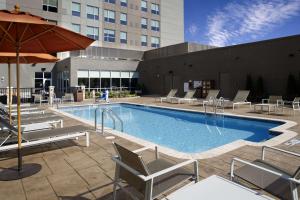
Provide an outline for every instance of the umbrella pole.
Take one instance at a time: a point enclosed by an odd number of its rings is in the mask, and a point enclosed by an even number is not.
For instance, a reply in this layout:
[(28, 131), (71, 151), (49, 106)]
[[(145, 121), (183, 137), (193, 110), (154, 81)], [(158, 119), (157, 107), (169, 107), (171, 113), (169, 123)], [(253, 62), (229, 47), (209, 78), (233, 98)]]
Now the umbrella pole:
[(12, 124), (11, 109), (11, 103), (12, 105), (11, 99), (12, 101), (11, 96), (11, 64), (12, 63), (8, 62), (8, 79), (9, 93), (8, 91), (9, 96), (8, 100), (9, 110), (9, 123)]
[(21, 108), (20, 87), (20, 73), (19, 56), (19, 49), (20, 51), (19, 45), (17, 45), (16, 52), (16, 59), (17, 83), (17, 109), (18, 127), (18, 171), (21, 171), (22, 169), (22, 162), (21, 145), (22, 141), (21, 130), (21, 111), (20, 113)]

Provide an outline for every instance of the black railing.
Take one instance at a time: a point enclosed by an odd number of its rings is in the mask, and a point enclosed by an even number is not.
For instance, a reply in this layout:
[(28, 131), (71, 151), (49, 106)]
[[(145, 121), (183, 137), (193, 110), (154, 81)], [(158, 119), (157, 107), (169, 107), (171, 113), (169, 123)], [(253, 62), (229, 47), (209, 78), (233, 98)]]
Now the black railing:
[[(34, 93), (34, 89), (32, 88), (20, 88), (21, 103), (31, 103), (33, 102), (33, 98), (32, 94)], [(0, 88), (0, 102), (5, 104), (9, 103), (6, 101), (8, 100), (7, 96), (8, 92), (8, 88)], [(17, 103), (17, 90), (18, 89), (14, 88), (12, 90), (12, 103), (15, 104)]]

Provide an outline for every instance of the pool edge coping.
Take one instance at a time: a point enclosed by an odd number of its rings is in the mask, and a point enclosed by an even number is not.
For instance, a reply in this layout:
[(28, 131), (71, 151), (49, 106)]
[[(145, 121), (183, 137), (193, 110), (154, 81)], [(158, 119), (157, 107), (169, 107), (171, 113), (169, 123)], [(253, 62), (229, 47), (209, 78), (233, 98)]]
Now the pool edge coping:
[[(247, 145), (252, 146), (275, 146), (287, 141), (293, 138), (299, 134), (294, 131), (288, 130), (290, 128), (297, 125), (297, 123), (293, 121), (283, 119), (262, 117), (256, 116), (250, 116), (238, 114), (230, 113), (222, 113), (222, 115), (227, 116), (251, 119), (282, 122), (285, 123), (268, 130), (275, 132), (281, 133), (281, 134), (263, 142), (253, 142), (247, 141), (240, 139), (235, 141), (212, 149), (199, 153), (186, 153), (182, 152), (150, 142), (140, 138), (106, 127), (104, 127), (104, 131), (110, 134), (126, 139), (135, 143), (140, 144), (144, 146), (154, 148), (154, 146), (159, 146), (159, 151), (167, 155), (172, 156), (176, 158), (187, 159), (205, 159), (215, 157), (234, 150)], [(197, 113), (205, 113), (205, 112), (196, 110), (181, 108), (175, 108), (163, 106), (152, 104), (142, 104), (127, 102), (114, 102), (109, 104), (105, 103), (96, 104), (92, 103), (83, 105), (69, 105), (60, 107), (60, 108), (77, 107), (101, 105), (125, 104), (143, 106), (173, 110), (190, 112)], [(82, 119), (73, 115), (57, 109), (55, 108), (50, 108), (51, 111), (57, 112), (66, 116), (77, 120), (94, 127), (94, 123), (88, 120)], [(211, 112), (207, 112), (209, 114), (215, 114)]]

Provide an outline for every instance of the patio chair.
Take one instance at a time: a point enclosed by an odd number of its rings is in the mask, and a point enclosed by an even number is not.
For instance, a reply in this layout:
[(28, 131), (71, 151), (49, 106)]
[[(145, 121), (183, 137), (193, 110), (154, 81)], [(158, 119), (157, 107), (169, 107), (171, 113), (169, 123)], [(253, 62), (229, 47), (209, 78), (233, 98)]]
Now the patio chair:
[(248, 102), (247, 99), (249, 95), (250, 91), (248, 90), (238, 90), (238, 91), (233, 100), (232, 101), (224, 100), (224, 106), (225, 108), (230, 107), (232, 107), (234, 111), (235, 107), (236, 106), (245, 105), (249, 105), (251, 109), (251, 102)]
[(219, 95), (220, 90), (209, 90), (207, 95), (206, 98), (202, 99), (198, 99), (197, 101), (201, 102), (199, 103), (203, 105), (204, 108), (205, 104), (209, 104), (213, 102), (213, 99), (217, 99), (218, 93)]
[[(27, 147), (45, 144), (72, 139), (77, 139), (78, 137), (85, 136), (86, 138), (86, 146), (88, 147), (90, 142), (89, 141), (89, 135), (88, 128), (84, 126), (78, 125), (76, 126), (44, 130), (28, 132), (22, 132), (22, 147)], [(4, 136), (6, 137), (2, 137), (3, 139), (0, 144), (0, 152), (5, 151), (13, 150), (18, 148), (17, 139), (17, 132), (18, 132), (17, 128), (11, 125), (5, 121), (1, 120), (0, 123), (4, 126), (8, 128), (8, 130), (0, 131), (1, 135), (7, 134)]]
[(294, 116), (296, 111), (300, 111), (300, 97), (295, 97), (295, 98), (292, 103), (293, 112)]
[[(289, 199), (298, 200), (298, 193), (297, 189), (300, 183), (299, 176), (300, 178), (300, 166), (292, 173), (282, 169), (280, 167), (273, 164), (265, 160), (266, 154), (266, 149), (269, 149), (273, 151), (291, 156), (300, 157), (300, 154), (272, 147), (264, 146), (262, 149), (262, 157), (252, 162), (245, 161), (238, 158), (233, 158), (231, 166), (231, 173), (230, 175), (232, 180), (236, 177), (241, 179), (258, 187), (281, 199)], [(235, 164), (238, 163), (244, 164), (245, 165), (235, 170)]]
[(178, 104), (186, 102), (191, 103), (196, 101), (198, 99), (194, 98), (194, 96), (196, 92), (196, 90), (188, 90), (190, 91), (186, 92), (185, 96), (182, 98), (178, 98), (176, 97), (170, 98), (170, 102), (173, 103), (178, 103)]
[(169, 98), (175, 97), (175, 96), (178, 91), (178, 89), (171, 89), (166, 97), (161, 97), (159, 98), (161, 103), (165, 101), (167, 102), (171, 99)]
[[(146, 200), (150, 200), (154, 199), (175, 186), (193, 177), (196, 183), (198, 180), (198, 165), (196, 160), (188, 160), (175, 165), (165, 160), (160, 159), (156, 148), (155, 154), (156, 158), (154, 161), (147, 163), (144, 162), (141, 155), (137, 154), (139, 153), (148, 149), (149, 148), (143, 148), (135, 151), (131, 151), (124, 147), (118, 144), (114, 143), (113, 144), (118, 155), (112, 158), (116, 163), (116, 167), (114, 184), (113, 195), (115, 200), (116, 196), (117, 187), (119, 187), (126, 192), (128, 192), (134, 199), (138, 196)], [(120, 183), (121, 180), (126, 181), (128, 185), (134, 188), (137, 193), (137, 195), (135, 196), (127, 191)], [(192, 173), (187, 170), (182, 168), (190, 164), (194, 164), (194, 173)]]
[(73, 93), (65, 93), (65, 94), (62, 98), (62, 102), (74, 102), (74, 97)]
[(43, 98), (43, 95), (39, 94), (32, 94), (32, 95), (34, 98), (34, 104), (39, 103), (41, 106), (42, 104), (43, 103), (49, 103), (48, 100), (48, 99)]

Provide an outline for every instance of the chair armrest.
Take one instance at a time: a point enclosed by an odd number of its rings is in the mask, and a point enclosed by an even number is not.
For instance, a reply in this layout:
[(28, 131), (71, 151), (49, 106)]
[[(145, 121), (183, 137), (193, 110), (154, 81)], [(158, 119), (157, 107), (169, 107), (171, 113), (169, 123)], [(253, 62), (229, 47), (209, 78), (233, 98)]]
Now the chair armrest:
[(281, 149), (274, 147), (267, 146), (263, 146), (262, 149), (262, 160), (266, 159), (265, 158), (265, 149), (271, 149), (275, 151), (276, 151), (290, 155), (297, 156), (295, 157), (300, 157), (300, 154), (293, 152)]
[(262, 99), (262, 103), (268, 103), (269, 101), (269, 99)]
[(120, 161), (118, 156), (113, 156), (112, 159), (115, 163), (116, 161), (116, 164), (121, 166), (136, 176), (144, 181), (146, 180), (146, 176), (143, 175), (139, 173), (139, 172), (132, 168)]
[[(160, 171), (145, 177), (145, 181), (147, 181), (163, 175), (167, 173), (171, 172), (177, 169), (193, 163), (198, 167), (198, 161), (193, 159), (185, 161), (184, 161), (175, 165)], [(199, 168), (195, 169), (197, 178), (198, 176), (198, 169)]]
[[(142, 152), (146, 150), (153, 149), (150, 147), (144, 147), (133, 151), (134, 153), (138, 153)], [(157, 160), (159, 157), (158, 147), (156, 145), (155, 148), (154, 147), (155, 150), (155, 154)]]
[(262, 170), (269, 173), (273, 174), (286, 180), (300, 184), (300, 181), (294, 178), (278, 172), (268, 169), (252, 163), (238, 158), (233, 158), (232, 162), (231, 163), (230, 175), (231, 181), (234, 177), (234, 170), (235, 162), (239, 162), (247, 165), (257, 169)]
[(145, 151), (149, 149), (151, 149), (151, 147), (145, 147), (138, 149), (131, 152), (138, 153)]
[(277, 107), (279, 105), (284, 106), (284, 101), (282, 100), (277, 100)]
[(300, 102), (292, 102), (292, 106), (294, 110), (296, 107), (300, 108)]

